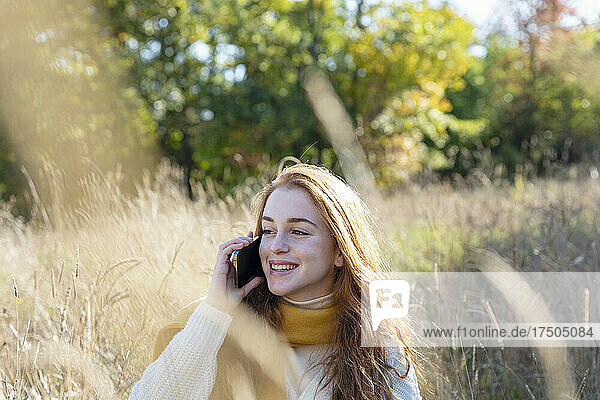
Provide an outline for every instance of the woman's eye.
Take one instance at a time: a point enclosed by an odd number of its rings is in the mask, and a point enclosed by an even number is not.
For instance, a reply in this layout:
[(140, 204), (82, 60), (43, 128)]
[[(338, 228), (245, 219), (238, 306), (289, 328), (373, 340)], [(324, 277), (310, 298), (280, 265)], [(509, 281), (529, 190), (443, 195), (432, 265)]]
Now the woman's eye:
[(291, 232), (294, 234), (306, 235), (306, 233), (297, 229), (293, 229)]
[(262, 233), (265, 234), (271, 234), (274, 232), (270, 229), (266, 228), (262, 230)]

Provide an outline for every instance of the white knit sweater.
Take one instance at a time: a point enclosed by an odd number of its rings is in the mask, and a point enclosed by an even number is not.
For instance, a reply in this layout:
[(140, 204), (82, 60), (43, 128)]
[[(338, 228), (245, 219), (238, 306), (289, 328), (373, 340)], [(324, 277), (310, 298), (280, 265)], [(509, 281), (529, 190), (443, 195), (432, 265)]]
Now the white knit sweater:
[[(141, 379), (134, 385), (129, 400), (205, 400), (209, 398), (216, 378), (217, 364), (217, 353), (223, 342), (231, 321), (231, 316), (202, 302), (195, 309), (182, 331), (176, 334), (157, 360), (148, 366)], [(295, 352), (290, 349), (293, 371), (285, 370), (287, 400), (331, 400), (331, 386), (318, 391), (318, 384), (322, 374), (322, 369), (316, 368), (306, 373), (300, 382), (292, 377), (302, 377), (299, 372), (307, 368), (308, 360), (328, 349), (318, 346), (304, 346)], [(394, 393), (398, 399), (409, 400), (420, 400), (419, 390), (413, 367), (406, 378), (391, 377)], [(400, 371), (405, 371), (404, 358), (396, 351), (388, 351), (388, 361)]]

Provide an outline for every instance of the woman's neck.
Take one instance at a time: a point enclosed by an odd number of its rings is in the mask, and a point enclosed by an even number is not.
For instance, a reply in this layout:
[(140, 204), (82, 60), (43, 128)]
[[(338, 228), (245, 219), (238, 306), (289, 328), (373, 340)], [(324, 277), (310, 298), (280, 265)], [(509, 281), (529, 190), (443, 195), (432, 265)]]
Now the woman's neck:
[(331, 303), (333, 299), (333, 291), (332, 293), (319, 297), (312, 299), (301, 301), (294, 300), (286, 296), (282, 296), (283, 300), (289, 304), (299, 308), (314, 309), (320, 308), (327, 305)]

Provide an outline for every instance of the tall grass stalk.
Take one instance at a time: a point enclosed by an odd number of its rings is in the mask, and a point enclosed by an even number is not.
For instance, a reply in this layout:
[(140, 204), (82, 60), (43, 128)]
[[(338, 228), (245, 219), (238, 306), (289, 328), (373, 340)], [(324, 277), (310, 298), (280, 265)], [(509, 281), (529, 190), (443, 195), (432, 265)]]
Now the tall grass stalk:
[[(49, 212), (28, 223), (12, 215), (8, 203), (0, 207), (0, 280), (5, 301), (0, 306), (0, 399), (125, 399), (150, 361), (155, 332), (183, 305), (205, 294), (219, 244), (232, 237), (246, 233), (254, 220), (248, 206), (261, 181), (250, 182), (224, 199), (199, 185), (193, 188), (197, 201), (190, 201), (181, 187), (182, 172), (164, 163), (154, 178), (147, 175), (134, 196), (124, 195), (116, 174), (91, 175), (81, 182), (84, 195), (75, 207), (63, 207), (59, 196), (44, 208)], [(474, 264), (473, 249), (493, 249), (517, 271), (599, 271), (600, 183), (596, 178), (579, 180), (526, 182), (517, 187), (512, 185), (453, 188), (440, 184), (390, 195), (383, 201), (382, 240), (392, 265), (399, 270), (467, 270)], [(543, 358), (535, 348), (421, 348), (420, 362), (424, 376), (420, 384), (424, 397), (446, 399), (547, 398), (552, 385), (540, 362)], [(600, 397), (600, 380), (596, 375), (599, 357), (598, 348), (569, 349), (559, 368), (573, 384), (572, 398), (593, 399)]]

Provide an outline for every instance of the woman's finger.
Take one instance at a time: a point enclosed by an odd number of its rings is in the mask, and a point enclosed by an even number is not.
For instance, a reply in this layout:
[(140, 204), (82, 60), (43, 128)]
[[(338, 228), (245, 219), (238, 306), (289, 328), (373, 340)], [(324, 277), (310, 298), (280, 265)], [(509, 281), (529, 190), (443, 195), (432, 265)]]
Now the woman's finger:
[(234, 277), (234, 267), (232, 263), (230, 262), (228, 262), (229, 266), (227, 274), (227, 279), (233, 279)]
[(244, 293), (242, 297), (246, 297), (251, 291), (261, 284), (264, 279), (263, 277), (255, 277), (243, 287), (239, 290)]
[(252, 237), (250, 235), (248, 236), (240, 236), (229, 240), (220, 245), (222, 246), (220, 247), (225, 247), (233, 243), (241, 241), (252, 241)]
[(228, 259), (231, 254), (236, 250), (240, 249), (248, 245), (250, 243), (248, 242), (235, 242), (225, 247), (219, 251), (218, 255), (222, 258)]
[(217, 251), (218, 254), (223, 252), (226, 248), (234, 244), (239, 243), (251, 243), (252, 239), (248, 237), (238, 237), (225, 242), (220, 245)]

